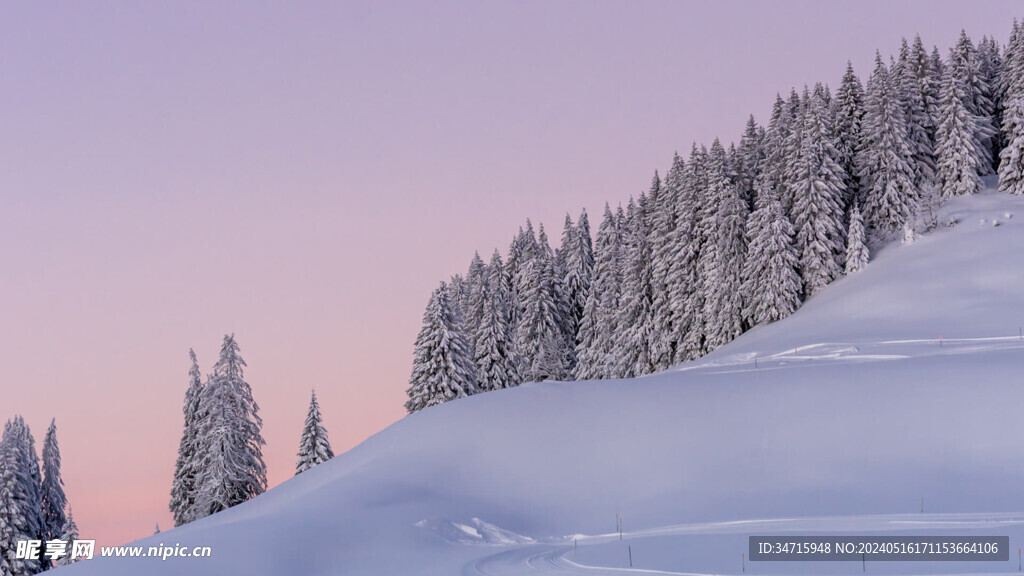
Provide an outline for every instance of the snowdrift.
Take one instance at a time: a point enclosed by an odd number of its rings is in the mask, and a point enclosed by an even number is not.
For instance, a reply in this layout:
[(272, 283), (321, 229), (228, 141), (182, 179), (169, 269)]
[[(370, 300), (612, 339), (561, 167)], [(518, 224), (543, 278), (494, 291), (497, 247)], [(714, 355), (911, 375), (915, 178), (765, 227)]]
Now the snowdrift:
[[(88, 561), (64, 569), (68, 575), (328, 575), (424, 575), (562, 573), (741, 573), (747, 535), (783, 532), (834, 533), (1009, 534), (1015, 549), (1024, 535), (1024, 345), (1019, 330), (1024, 321), (1024, 199), (990, 193), (949, 202), (942, 211), (943, 226), (910, 245), (889, 245), (861, 272), (838, 281), (787, 320), (755, 329), (705, 358), (667, 372), (633, 380), (535, 383), (456, 401), (406, 417), (350, 451), (231, 510), (139, 541), (138, 545), (212, 546), (213, 558), (111, 558)], [(1014, 563), (888, 563), (866, 566), (870, 573), (1006, 572), (1017, 569)], [(860, 563), (746, 563), (749, 573), (861, 573)]]

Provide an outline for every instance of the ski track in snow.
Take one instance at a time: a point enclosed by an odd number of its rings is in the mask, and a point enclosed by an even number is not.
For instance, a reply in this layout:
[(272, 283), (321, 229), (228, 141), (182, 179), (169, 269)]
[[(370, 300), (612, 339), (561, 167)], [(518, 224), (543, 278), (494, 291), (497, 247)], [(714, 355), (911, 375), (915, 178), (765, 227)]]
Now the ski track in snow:
[(750, 352), (729, 355), (708, 360), (697, 360), (673, 369), (674, 372), (698, 371), (709, 374), (721, 374), (796, 367), (803, 363), (828, 361), (850, 363), (895, 360), (941, 355), (953, 355), (1019, 348), (1024, 349), (1024, 339), (1019, 335), (946, 339), (938, 338), (849, 343), (812, 343), (769, 354)]
[[(981, 513), (923, 514), (903, 514), (761, 519), (695, 523), (658, 527), (622, 533), (623, 542), (637, 542), (649, 537), (738, 534), (742, 535), (805, 532), (817, 534), (870, 532), (876, 534), (925, 529), (978, 529), (1024, 525), (1024, 513)], [(682, 572), (651, 569), (589, 565), (569, 559), (574, 550), (574, 539), (580, 547), (610, 543), (621, 539), (618, 533), (595, 535), (573, 535), (543, 543), (511, 546), (502, 551), (476, 560), (467, 565), (463, 572), (463, 576), (515, 576), (533, 574), (654, 574), (677, 576), (721, 576), (694, 572)], [(992, 562), (992, 572), (975, 572), (974, 574), (992, 574), (1006, 572), (1002, 562)], [(873, 574), (885, 574), (874, 569)]]

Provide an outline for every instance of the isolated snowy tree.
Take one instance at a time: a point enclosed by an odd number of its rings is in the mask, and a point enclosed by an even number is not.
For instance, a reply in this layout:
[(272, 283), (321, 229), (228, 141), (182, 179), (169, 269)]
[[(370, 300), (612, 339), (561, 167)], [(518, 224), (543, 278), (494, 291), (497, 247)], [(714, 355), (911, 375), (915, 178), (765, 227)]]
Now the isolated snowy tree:
[(1022, 95), (1015, 98), (1005, 110), (1003, 122), (1006, 135), (1006, 145), (1000, 153), (999, 180), (999, 190), (1003, 192), (1020, 195), (1024, 195), (1024, 92)]
[(485, 285), (485, 303), (484, 314), (479, 329), (474, 356), (477, 373), (477, 389), (482, 392), (517, 386), (520, 381), (513, 349), (510, 329), (508, 325), (508, 313), (505, 301), (507, 292), (503, 287), (502, 261), (499, 254), (495, 250), (488, 268), (490, 274)]
[(793, 212), (796, 235), (795, 245), (799, 260), (804, 294), (811, 297), (841, 275), (840, 263), (843, 245), (842, 204), (845, 194), (845, 175), (839, 161), (840, 155), (833, 143), (826, 105), (820, 96), (814, 95), (809, 102), (802, 130), (801, 149), (793, 166), (796, 178), (793, 185), (795, 193)]
[(77, 525), (74, 520), (71, 509), (69, 507), (67, 514), (66, 520), (61, 530), (59, 538), (67, 543), (67, 553), (59, 558), (55, 562), (58, 567), (69, 565), (78, 561), (80, 558), (72, 558), (71, 552), (73, 548), (73, 542), (79, 539), (79, 534)]
[(798, 308), (800, 303), (801, 281), (798, 271), (798, 257), (793, 243), (794, 229), (784, 213), (776, 191), (762, 178), (757, 181), (759, 207), (751, 215), (747, 223), (748, 252), (743, 271), (744, 315), (750, 325), (770, 323), (788, 316)]
[(859, 185), (857, 164), (858, 160), (864, 111), (864, 92), (860, 81), (854, 72), (852, 65), (849, 61), (844, 76), (832, 104), (833, 109), (835, 144), (839, 156), (838, 161), (845, 175), (846, 196), (843, 200), (844, 205), (852, 202), (859, 198)]
[(31, 495), (27, 493), (23, 478), (24, 474), (21, 450), (15, 440), (5, 438), (0, 444), (0, 576), (21, 576), (34, 574), (40, 571), (41, 566), (39, 560), (15, 559), (16, 543), (20, 540), (39, 539), (39, 534), (30, 528), (30, 519), (26, 517), (25, 510), (32, 505)]
[(472, 361), (472, 354), (467, 341), (451, 309), (447, 285), (443, 282), (432, 294), (423, 317), (423, 325), (416, 339), (413, 365), (408, 392), (409, 399), (404, 406), (411, 413), (448, 401), (472, 395), (476, 392), (475, 371)]
[(861, 156), (859, 167), (865, 220), (869, 228), (882, 235), (900, 229), (914, 215), (918, 194), (914, 184), (915, 174), (908, 160), (912, 157), (907, 141), (905, 124), (895, 89), (889, 73), (880, 56), (876, 52), (876, 67), (868, 83), (863, 130), (861, 137)]
[(847, 236), (847, 245), (845, 263), (845, 274), (850, 274), (859, 271), (868, 263), (869, 257), (862, 217), (858, 205), (855, 204), (851, 207), (849, 221), (849, 228)]
[(202, 389), (201, 405), (204, 413), (198, 435), (201, 447), (200, 469), (196, 477), (196, 493), (192, 517), (200, 518), (237, 505), (266, 491), (266, 468), (262, 455), (262, 447), (265, 443), (261, 435), (262, 421), (249, 384), (245, 381), (243, 371), (246, 364), (239, 353), (240, 349), (233, 335), (226, 335), (212, 377)]
[(323, 424), (319, 404), (313, 390), (310, 404), (301, 437), (296, 466), (296, 475), (312, 468), (334, 457), (329, 441), (327, 431)]
[(606, 203), (604, 213), (595, 239), (594, 252), (595, 263), (579, 331), (579, 342), (577, 346), (577, 363), (575, 375), (577, 379), (591, 379), (610, 378), (612, 371), (613, 336), (618, 305), (621, 280), (621, 246), (617, 229), (617, 218)]
[(940, 124), (937, 132), (938, 174), (939, 188), (943, 197), (948, 198), (959, 195), (974, 194), (981, 190), (982, 182), (979, 175), (983, 170), (979, 163), (983, 161), (985, 154), (982, 144), (974, 135), (977, 131), (975, 126), (978, 120), (966, 107), (966, 94), (960, 81), (955, 75), (949, 74), (943, 87), (940, 114)]
[(188, 375), (189, 379), (189, 386), (186, 391), (183, 409), (184, 425), (177, 458), (169, 506), (177, 527), (193, 520), (192, 510), (196, 494), (196, 480), (203, 456), (203, 447), (200, 441), (200, 426), (203, 413), (201, 404), (203, 388), (200, 372), (194, 351), (190, 348), (189, 355), (191, 364)]
[(41, 507), (42, 530), (41, 535), (43, 540), (50, 540), (58, 537), (65, 521), (65, 509), (67, 502), (63, 487), (63, 481), (61, 475), (61, 458), (56, 435), (55, 419), (52, 419), (46, 435), (42, 452), (43, 472)]

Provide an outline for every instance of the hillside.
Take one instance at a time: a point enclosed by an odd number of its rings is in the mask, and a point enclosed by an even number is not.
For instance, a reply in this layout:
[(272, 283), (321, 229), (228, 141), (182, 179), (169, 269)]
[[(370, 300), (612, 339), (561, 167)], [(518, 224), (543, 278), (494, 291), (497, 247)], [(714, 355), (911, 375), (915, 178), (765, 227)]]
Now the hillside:
[[(67, 574), (427, 575), (559, 573), (609, 573), (586, 567), (626, 568), (629, 545), (637, 572), (739, 574), (748, 534), (833, 531), (1010, 534), (1013, 548), (1024, 534), (1024, 386), (1023, 297), (1024, 198), (988, 193), (947, 203), (939, 220), (959, 222), (921, 237), (914, 245), (888, 245), (864, 271), (834, 283), (790, 318), (749, 332), (705, 358), (643, 379), (531, 384), (463, 399), (409, 415), (350, 451), (235, 508), (137, 543), (212, 546), (212, 559), (101, 558), (65, 569)], [(871, 573), (1007, 572), (1006, 563), (907, 563), (867, 566)], [(758, 564), (745, 569), (757, 573), (856, 573), (859, 564)], [(624, 540), (614, 534), (617, 514), (623, 518)]]

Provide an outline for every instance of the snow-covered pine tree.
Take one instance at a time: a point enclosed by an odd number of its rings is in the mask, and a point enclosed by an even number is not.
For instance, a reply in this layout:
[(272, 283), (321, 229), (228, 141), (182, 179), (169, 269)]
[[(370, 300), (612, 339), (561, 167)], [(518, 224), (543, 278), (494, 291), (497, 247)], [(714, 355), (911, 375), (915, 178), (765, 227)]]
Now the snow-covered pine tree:
[(991, 89), (981, 71), (981, 63), (976, 50), (966, 32), (962, 30), (961, 35), (955, 47), (951, 50), (946, 72), (956, 78), (964, 94), (964, 104), (970, 114), (975, 117), (974, 136), (976, 143), (974, 148), (979, 155), (977, 163), (981, 177), (993, 173), (993, 142), (996, 132), (993, 121), (994, 107), (991, 98)]
[(770, 188), (766, 177), (756, 180), (758, 206), (748, 219), (746, 231), (749, 247), (743, 270), (744, 316), (750, 326), (772, 322), (790, 316), (800, 305), (801, 279), (797, 269), (798, 259), (793, 241), (794, 229), (783, 211), (776, 190)]
[(259, 415), (259, 408), (253, 397), (250, 385), (245, 381), (243, 371), (246, 364), (240, 355), (240, 349), (233, 335), (226, 335), (212, 376), (202, 390), (200, 404), (204, 413), (198, 434), (202, 457), (199, 471), (196, 477), (196, 494), (191, 517), (200, 518), (224, 510), (257, 496), (266, 490), (266, 468), (262, 455), (262, 447), (265, 443), (261, 434), (262, 420)]
[(795, 245), (799, 260), (803, 291), (806, 296), (813, 296), (841, 274), (840, 264), (843, 247), (842, 203), (845, 196), (844, 182), (846, 177), (839, 162), (840, 154), (835, 146), (828, 116), (828, 109), (822, 97), (816, 93), (810, 100), (804, 118), (803, 134), (800, 152), (793, 166), (794, 180), (794, 225), (796, 233)]
[(13, 446), (17, 453), (18, 462), (16, 473), (24, 498), (21, 502), (21, 516), (25, 521), (25, 527), (26, 533), (31, 534), (33, 539), (41, 539), (43, 527), (42, 508), (42, 476), (39, 464), (38, 452), (36, 451), (34, 438), (28, 426), (21, 415), (16, 415), (12, 420), (8, 420), (4, 429), (2, 442), (6, 442)]
[(941, 99), (940, 123), (937, 134), (938, 172), (939, 188), (943, 197), (948, 198), (959, 195), (974, 194), (981, 190), (982, 182), (979, 176), (984, 170), (979, 163), (984, 162), (985, 152), (981, 142), (973, 136), (977, 133), (976, 126), (978, 119), (967, 109), (965, 88), (956, 75), (947, 73)]
[(933, 150), (935, 146), (935, 140), (938, 124), (941, 83), (941, 74), (934, 69), (934, 62), (927, 52), (919, 35), (916, 35), (911, 50), (911, 65), (918, 80), (919, 84), (918, 88), (923, 102), (926, 120), (924, 126)]
[(746, 252), (745, 238), (747, 207), (736, 189), (725, 176), (723, 168), (724, 152), (721, 143), (716, 138), (709, 151), (707, 203), (716, 208), (711, 216), (714, 232), (709, 243), (715, 249), (706, 251), (705, 277), (702, 284), (704, 299), (708, 306), (708, 321), (704, 327), (707, 346), (711, 351), (733, 340), (744, 331), (742, 294), (741, 290), (743, 265)]
[(66, 520), (61, 530), (59, 538), (67, 543), (67, 553), (59, 558), (55, 562), (58, 567), (69, 565), (78, 561), (80, 558), (72, 558), (71, 552), (73, 548), (73, 542), (79, 539), (79, 534), (77, 524), (75, 523), (71, 509), (69, 507)]
[(585, 209), (580, 215), (576, 225), (572, 227), (570, 217), (566, 216), (567, 229), (563, 236), (563, 247), (561, 251), (564, 256), (564, 272), (563, 285), (569, 307), (568, 324), (573, 337), (570, 345), (575, 349), (579, 341), (579, 332), (590, 287), (594, 264), (594, 256), (589, 221)]
[(45, 438), (42, 452), (43, 472), (41, 507), (42, 530), (41, 535), (44, 541), (53, 539), (58, 537), (65, 521), (65, 509), (67, 502), (63, 487), (63, 481), (61, 475), (61, 458), (56, 433), (55, 419), (52, 419)]
[(861, 157), (858, 167), (864, 206), (864, 216), (869, 229), (880, 235), (885, 235), (901, 228), (914, 214), (918, 194), (914, 184), (914, 172), (908, 160), (913, 156), (907, 143), (904, 119), (892, 80), (880, 54), (876, 53), (876, 66), (867, 86), (864, 122), (861, 137)]
[(763, 142), (764, 153), (765, 157), (762, 170), (766, 178), (766, 185), (774, 189), (780, 196), (785, 183), (786, 161), (787, 163), (785, 144), (788, 139), (792, 123), (787, 112), (786, 101), (777, 94)]
[(314, 389), (300, 440), (300, 446), (297, 456), (296, 475), (312, 468), (334, 457), (333, 451), (330, 445), (327, 431), (323, 424), (319, 405)]
[(802, 97), (798, 96), (795, 89), (791, 92), (788, 106), (790, 122), (787, 139), (784, 143), (783, 180), (783, 185), (780, 189), (780, 199), (787, 214), (793, 220), (792, 214), (795, 192), (795, 183), (797, 176), (794, 167), (801, 150), (802, 132), (810, 96), (809, 91), (805, 85)]
[(991, 125), (994, 132), (991, 142), (991, 147), (993, 167), (998, 169), (999, 154), (1002, 148), (1001, 135), (1001, 121), (1004, 104), (1004, 95), (1000, 88), (1000, 78), (1003, 67), (1003, 58), (1000, 52), (1000, 47), (993, 37), (984, 36), (977, 46), (976, 55), (978, 62), (979, 74), (989, 88), (989, 97), (991, 104)]
[(447, 286), (443, 281), (433, 292), (424, 313), (422, 327), (416, 339), (412, 372), (410, 378), (410, 386), (407, 391), (409, 399), (404, 406), (411, 413), (451, 400), (468, 396), (476, 392), (475, 375), (471, 352), (464, 334), (453, 313)]
[(753, 116), (750, 114), (737, 150), (736, 183), (738, 193), (747, 205), (748, 212), (755, 208), (756, 200), (755, 182), (761, 172), (765, 158), (764, 147), (762, 139), (762, 133)]
[(641, 194), (637, 202), (631, 198), (627, 208), (627, 222), (624, 251), (621, 299), (617, 324), (618, 330), (613, 355), (617, 366), (616, 377), (628, 378), (648, 374), (654, 371), (651, 349), (653, 326), (653, 271), (649, 230), (651, 225), (650, 208), (657, 200), (661, 188), (660, 178), (655, 173), (649, 194)]
[(189, 386), (186, 391), (183, 409), (184, 424), (172, 485), (169, 507), (177, 527), (193, 520), (192, 508), (195, 501), (196, 479), (203, 456), (203, 446), (199, 437), (202, 415), (201, 403), (203, 386), (195, 352), (190, 347), (189, 352), (190, 363), (189, 376)]
[(845, 263), (845, 274), (850, 274), (860, 270), (869, 262), (869, 251), (867, 247), (863, 221), (859, 207), (856, 203), (851, 206), (849, 221), (849, 228), (847, 236), (847, 245)]
[(475, 346), (477, 331), (484, 313), (484, 287), (487, 277), (486, 265), (483, 261), (478, 252), (474, 252), (474, 256), (472, 260), (465, 279), (465, 298), (463, 322), (463, 326), (468, 342), (471, 347)]
[(833, 132), (835, 136), (836, 148), (839, 155), (838, 162), (844, 171), (845, 177), (846, 196), (843, 200), (843, 206), (856, 201), (859, 197), (859, 181), (856, 176), (860, 152), (860, 142), (864, 111), (864, 92), (861, 82), (854, 72), (852, 64), (848, 61), (845, 73), (832, 105), (833, 111)]
[(1004, 112), (1003, 125), (1006, 136), (1006, 145), (1000, 153), (999, 178), (999, 191), (1019, 195), (1024, 195), (1024, 93), (1011, 101)]
[(919, 191), (932, 186), (935, 180), (935, 158), (934, 145), (929, 134), (931, 119), (929, 115), (925, 95), (922, 91), (922, 78), (918, 75), (923, 73), (930, 82), (930, 72), (926, 69), (922, 70), (905, 37), (902, 42), (896, 67), (892, 72), (905, 123), (907, 142), (913, 157), (912, 167), (915, 175), (914, 185)]
[(707, 348), (704, 338), (704, 327), (706, 320), (701, 277), (705, 269), (704, 246), (710, 242), (711, 215), (706, 209), (703, 192), (706, 188), (707, 178), (707, 152), (694, 144), (684, 171), (681, 187), (676, 204), (676, 225), (672, 237), (670, 250), (673, 256), (669, 271), (670, 303), (672, 314), (673, 339), (676, 343), (674, 363), (678, 363), (694, 359), (704, 354)]
[(33, 530), (25, 512), (32, 504), (31, 495), (26, 492), (21, 448), (16, 438), (6, 438), (0, 442), (0, 576), (23, 576), (38, 573), (41, 568), (40, 560), (16, 559), (16, 543), (21, 540), (39, 539), (38, 531)]
[(553, 259), (543, 227), (539, 226), (540, 234), (531, 255), (520, 269), (519, 289), (523, 311), (516, 337), (516, 348), (522, 362), (520, 372), (524, 381), (541, 381), (549, 379), (563, 379), (567, 376), (566, 367), (566, 352), (567, 344), (562, 312), (562, 297)]
[(504, 286), (504, 277), (500, 255), (495, 251), (488, 266), (489, 276), (487, 281), (484, 314), (479, 331), (474, 356), (478, 380), (477, 387), (481, 392), (513, 387), (521, 384), (517, 368), (518, 364), (515, 358), (511, 338), (512, 334), (508, 325), (508, 313), (505, 301), (507, 290)]
[(663, 370), (673, 365), (677, 343), (675, 330), (671, 297), (671, 269), (676, 256), (674, 249), (674, 239), (676, 223), (676, 207), (679, 201), (685, 170), (684, 162), (676, 152), (669, 171), (657, 197), (657, 205), (652, 208), (649, 244), (651, 248), (652, 268), (652, 323), (650, 348), (651, 360), (654, 370)]
[(575, 375), (577, 379), (595, 379), (610, 378), (613, 370), (612, 354), (615, 317), (618, 310), (619, 294), (621, 279), (620, 259), (621, 251), (616, 217), (606, 202), (602, 220), (599, 226), (594, 245), (594, 265), (591, 282), (580, 325), (577, 349), (577, 363)]
[(999, 173), (999, 189), (1004, 192), (1020, 195), (1024, 194), (1024, 28), (1015, 21), (1009, 42), (1005, 53), (1003, 71), (1000, 81), (1003, 93), (1002, 139), (1004, 146), (1000, 153)]

